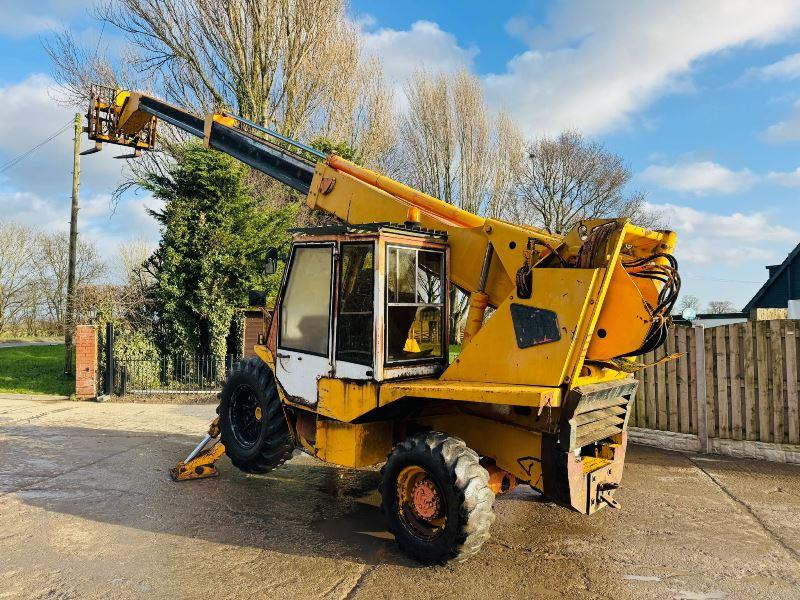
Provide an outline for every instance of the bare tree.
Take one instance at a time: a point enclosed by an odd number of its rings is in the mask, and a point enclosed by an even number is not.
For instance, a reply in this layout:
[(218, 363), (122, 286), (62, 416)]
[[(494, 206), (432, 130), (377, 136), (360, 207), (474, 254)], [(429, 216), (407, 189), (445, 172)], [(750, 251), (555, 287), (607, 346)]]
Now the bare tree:
[(138, 331), (149, 329), (152, 325), (152, 288), (156, 280), (148, 269), (146, 264), (153, 251), (152, 245), (140, 239), (127, 241), (119, 246), (117, 253), (112, 262), (112, 270), (119, 285), (107, 287), (114, 287), (114, 293), (118, 316), (130, 325), (134, 329)]
[[(391, 99), (383, 82), (380, 64), (363, 53), (359, 28), (346, 17), (346, 0), (167, 0), (99, 0), (92, 16), (122, 34), (128, 42), (122, 57), (115, 60), (93, 43), (88, 51), (66, 30), (44, 42), (66, 103), (83, 106), (88, 98), (90, 83), (149, 91), (201, 114), (228, 110), (295, 139), (312, 139), (323, 135), (335, 143), (344, 142), (358, 149), (360, 162), (384, 170), (391, 168), (396, 149)], [(174, 154), (174, 144), (184, 140), (186, 135), (166, 126), (158, 134), (162, 152), (148, 153), (138, 161), (130, 161), (113, 198), (116, 202), (121, 194), (153, 173), (163, 175)]]
[(479, 80), (465, 71), (461, 71), (454, 77), (449, 89), (452, 99), (453, 120), (457, 163), (456, 178), (459, 202), (461, 206), (470, 212), (476, 213), (481, 212), (490, 190), (492, 169), (498, 166), (491, 163), (495, 153), (490, 136), (490, 117)]
[(711, 314), (720, 314), (732, 312), (735, 312), (735, 307), (733, 302), (726, 300), (714, 300), (709, 302), (707, 309), (707, 312)]
[(10, 222), (0, 222), (0, 332), (6, 330), (10, 323), (14, 323), (20, 313), (26, 306), (26, 301), (30, 299), (27, 291), (33, 280), (32, 263), (34, 236), (29, 228)]
[(75, 307), (78, 321), (86, 321), (93, 318), (97, 322), (104, 322), (124, 320), (127, 310), (127, 298), (124, 286), (109, 284), (89, 284), (76, 287)]
[(139, 280), (145, 282), (149, 282), (152, 277), (144, 268), (145, 263), (152, 253), (154, 249), (151, 244), (141, 239), (132, 239), (120, 244), (115, 255), (112, 260), (111, 265), (112, 276), (120, 283), (125, 284), (132, 280)]
[(508, 205), (514, 201), (517, 185), (520, 180), (524, 157), (524, 144), (522, 135), (515, 123), (507, 113), (501, 112), (498, 116), (496, 122), (495, 171), (491, 174), (492, 186), (486, 211), (488, 216), (496, 218), (502, 217)]
[[(359, 46), (350, 42), (341, 51), (346, 55), (339, 60), (350, 60), (357, 67), (334, 77), (327, 91), (325, 100), (327, 107), (312, 126), (316, 134), (334, 143), (344, 143), (357, 152), (354, 159), (368, 167), (387, 172), (396, 170), (396, 152), (397, 122), (390, 92), (386, 87), (380, 62), (375, 58), (359, 58)], [(352, 38), (357, 39), (356, 33)]]
[(681, 296), (681, 298), (677, 306), (677, 311), (680, 313), (687, 309), (692, 309), (697, 311), (699, 307), (699, 299), (695, 296), (690, 294), (686, 294)]
[(631, 173), (620, 156), (606, 150), (600, 143), (586, 140), (579, 132), (567, 131), (554, 138), (542, 137), (528, 145), (515, 201), (508, 204), (502, 214), (510, 220), (540, 227), (551, 233), (564, 233), (581, 220), (592, 218), (617, 217), (628, 217), (640, 226), (653, 228), (659, 225), (659, 216), (647, 210), (644, 193), (636, 192), (626, 196), (625, 189), (631, 178)]
[(400, 136), (406, 158), (403, 167), (403, 177), (420, 190), (446, 201), (457, 203), (455, 196), (456, 142), (451, 93), (448, 88), (448, 77), (443, 74), (434, 74), (424, 71), (418, 71), (413, 75), (406, 88), (408, 108), (402, 117), (400, 125)]
[[(298, 136), (309, 132), (309, 127), (320, 112), (330, 114), (329, 102), (345, 82), (363, 92), (366, 88), (353, 75), (365, 68), (361, 53), (357, 27), (347, 18), (345, 0), (230, 0), (221, 3), (216, 0), (101, 0), (94, 10), (94, 17), (122, 32), (130, 46), (126, 60), (137, 74), (137, 83), (152, 86), (154, 90), (182, 106), (189, 106), (202, 113), (228, 109), (260, 124), (276, 128), (285, 135)], [(57, 79), (75, 101), (82, 102), (86, 95), (86, 86), (97, 77), (114, 84), (125, 79), (124, 73), (110, 71), (109, 60), (86, 52), (67, 31), (48, 41), (47, 48), (53, 60)]]
[[(36, 282), (44, 309), (51, 320), (63, 326), (65, 322), (66, 292), (68, 273), (69, 235), (65, 231), (49, 234), (41, 233), (35, 237), (35, 253), (32, 265), (36, 275)], [(75, 277), (76, 287), (95, 283), (106, 274), (106, 267), (100, 258), (98, 250), (93, 243), (85, 240), (79, 240), (77, 248)]]
[(100, 40), (89, 48), (82, 45), (77, 41), (72, 31), (66, 30), (43, 40), (43, 46), (53, 65), (53, 75), (56, 82), (61, 88), (60, 100), (67, 105), (84, 107), (89, 99), (91, 86), (97, 84), (112, 88), (124, 88), (130, 80), (126, 75), (125, 65), (130, 63), (131, 54), (127, 52), (118, 69), (114, 67), (106, 49), (101, 52)]
[(401, 175), (414, 186), (429, 194), (454, 204), (473, 213), (482, 214), (498, 211), (513, 183), (521, 155), (522, 136), (507, 114), (492, 115), (488, 108), (478, 79), (465, 71), (452, 75), (417, 70), (406, 86), (408, 108), (400, 120), (399, 135), (405, 160)]
[[(404, 161), (399, 175), (418, 189), (474, 213), (499, 216), (513, 188), (521, 154), (522, 136), (506, 114), (492, 115), (487, 106), (480, 83), (475, 76), (463, 71), (453, 75), (417, 71), (406, 85), (408, 108), (400, 119), (399, 134)], [(453, 288), (451, 296), (451, 337), (455, 341), (467, 308), (467, 297)]]
[(48, 320), (43, 318), (41, 307), (40, 291), (37, 285), (26, 285), (24, 292), (24, 297), (20, 311), (17, 314), (15, 321), (12, 326), (15, 328), (17, 333), (22, 333), (27, 336), (35, 336), (42, 332), (46, 331), (49, 333), (57, 331)]

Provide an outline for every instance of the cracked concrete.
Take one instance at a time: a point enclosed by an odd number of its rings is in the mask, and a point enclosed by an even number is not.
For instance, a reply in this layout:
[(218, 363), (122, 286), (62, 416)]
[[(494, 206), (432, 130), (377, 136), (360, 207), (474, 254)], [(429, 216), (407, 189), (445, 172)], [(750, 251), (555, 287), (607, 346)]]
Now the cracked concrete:
[(376, 495), (378, 472), (337, 469), (301, 455), (267, 476), (244, 476), (224, 458), (219, 479), (174, 484), (166, 471), (200, 439), (215, 411), (211, 405), (99, 404), (0, 397), (0, 598), (405, 598), (481, 597), (600, 598), (800, 598), (800, 467), (722, 457), (690, 455), (632, 446), (622, 487), (617, 496), (623, 507), (586, 517), (543, 501), (526, 486), (497, 499), (492, 537), (478, 556), (456, 567), (423, 568), (401, 555), (385, 530)]

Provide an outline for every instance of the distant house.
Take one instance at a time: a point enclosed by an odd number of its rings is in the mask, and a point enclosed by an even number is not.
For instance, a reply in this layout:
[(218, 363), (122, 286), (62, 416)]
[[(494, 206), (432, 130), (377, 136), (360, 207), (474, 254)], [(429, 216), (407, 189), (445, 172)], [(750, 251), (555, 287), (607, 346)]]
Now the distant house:
[(780, 265), (771, 265), (766, 267), (769, 273), (769, 278), (744, 307), (743, 312), (749, 315), (753, 309), (787, 309), (789, 300), (800, 300), (800, 244), (798, 244)]

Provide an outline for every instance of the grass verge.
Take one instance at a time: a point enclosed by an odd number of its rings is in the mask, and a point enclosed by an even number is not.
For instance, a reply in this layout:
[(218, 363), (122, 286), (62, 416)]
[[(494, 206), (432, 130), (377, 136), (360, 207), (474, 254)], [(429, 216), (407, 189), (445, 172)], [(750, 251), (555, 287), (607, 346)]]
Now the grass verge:
[(0, 393), (71, 395), (74, 390), (74, 378), (64, 375), (64, 345), (56, 346), (31, 346), (7, 348), (0, 348)]

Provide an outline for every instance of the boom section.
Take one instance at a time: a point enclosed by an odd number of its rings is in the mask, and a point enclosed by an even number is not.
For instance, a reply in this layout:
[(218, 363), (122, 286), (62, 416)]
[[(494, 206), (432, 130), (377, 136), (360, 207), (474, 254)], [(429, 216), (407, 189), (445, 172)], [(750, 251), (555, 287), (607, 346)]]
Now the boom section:
[[(138, 93), (120, 92), (99, 86), (93, 86), (90, 108), (87, 115), (88, 123), (87, 131), (89, 139), (95, 141), (96, 147), (88, 152), (97, 152), (104, 142), (133, 148), (135, 157), (143, 150), (153, 150), (155, 146), (157, 121), (161, 120), (192, 136), (203, 139), (206, 146), (227, 154), (285, 184), (303, 194), (308, 194), (316, 166), (299, 154), (277, 145), (293, 146), (318, 158), (325, 158), (324, 154), (249, 121), (234, 116), (215, 114), (202, 118), (190, 112), (150, 96)], [(275, 142), (259, 137), (256, 132), (273, 138)]]

